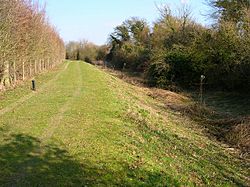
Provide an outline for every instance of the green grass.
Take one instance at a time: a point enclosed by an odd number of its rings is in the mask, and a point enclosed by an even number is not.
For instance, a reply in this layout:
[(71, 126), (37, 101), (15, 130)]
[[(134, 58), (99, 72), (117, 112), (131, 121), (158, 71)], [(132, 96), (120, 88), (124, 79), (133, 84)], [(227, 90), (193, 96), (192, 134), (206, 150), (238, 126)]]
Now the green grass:
[[(173, 111), (165, 109), (162, 103), (148, 96), (144, 89), (127, 84), (121, 80), (101, 71), (90, 65), (82, 62), (65, 62), (61, 67), (52, 72), (41, 75), (37, 78), (38, 86), (37, 92), (33, 93), (29, 90), (29, 81), (14, 90), (6, 92), (0, 95), (1, 99), (0, 110), (9, 109), (0, 116), (0, 186), (118, 186), (249, 186), (249, 164), (246, 160), (240, 159), (225, 149), (218, 143), (206, 137), (200, 129), (194, 129), (189, 126), (195, 126), (195, 122)], [(29, 99), (21, 100), (30, 94)]]

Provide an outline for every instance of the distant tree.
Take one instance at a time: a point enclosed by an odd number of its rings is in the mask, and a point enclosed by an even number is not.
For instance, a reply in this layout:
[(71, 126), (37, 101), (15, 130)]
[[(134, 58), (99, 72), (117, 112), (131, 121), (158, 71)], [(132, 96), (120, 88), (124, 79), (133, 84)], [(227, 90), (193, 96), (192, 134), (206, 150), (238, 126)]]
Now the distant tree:
[(111, 48), (110, 52), (107, 56), (107, 60), (117, 69), (130, 69), (136, 71), (142, 71), (144, 68), (146, 61), (147, 63), (149, 53), (148, 52), (150, 37), (150, 30), (148, 25), (146, 21), (142, 19), (136, 18), (132, 18), (125, 21), (121, 25), (116, 27), (114, 31), (110, 36), (110, 44)]
[(121, 25), (116, 27), (114, 32), (110, 35), (110, 39), (115, 41), (117, 44), (121, 44), (122, 42), (126, 42), (130, 40), (129, 28), (124, 24)]
[(71, 41), (66, 44), (66, 55), (68, 59), (75, 60), (81, 60), (86, 61), (87, 58), (88, 63), (90, 63), (94, 62), (97, 58), (97, 53), (99, 48), (100, 47), (92, 43), (85, 40), (81, 40), (81, 41), (74, 42), (76, 41)]

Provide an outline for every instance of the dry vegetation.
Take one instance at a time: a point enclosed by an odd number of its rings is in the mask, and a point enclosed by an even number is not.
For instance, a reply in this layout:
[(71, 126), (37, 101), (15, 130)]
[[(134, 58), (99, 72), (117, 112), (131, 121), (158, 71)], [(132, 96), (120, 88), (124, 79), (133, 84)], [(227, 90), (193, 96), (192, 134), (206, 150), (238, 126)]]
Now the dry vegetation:
[[(216, 110), (216, 108), (204, 105), (198, 103), (195, 97), (192, 93), (180, 92), (177, 93), (172, 91), (154, 88), (148, 88), (144, 83), (142, 77), (136, 75), (132, 75), (125, 72), (117, 71), (109, 69), (104, 69), (109, 73), (125, 81), (130, 84), (141, 87), (146, 94), (152, 98), (159, 101), (165, 105), (159, 110), (170, 110), (197, 122), (204, 133), (213, 139), (215, 138), (220, 141), (227, 144), (231, 147), (239, 149), (241, 156), (249, 157), (250, 147), (250, 118), (248, 114), (241, 115), (237, 115), (238, 117), (233, 116), (225, 112), (220, 112)], [(192, 126), (191, 124), (190, 128), (197, 128), (197, 126)]]
[(45, 7), (40, 7), (38, 2), (34, 3), (34, 1), (28, 0), (0, 0), (0, 42), (0, 91), (8, 87), (16, 85), (16, 83), (53, 67), (64, 59), (65, 55), (64, 44), (62, 40), (55, 29), (49, 24), (45, 14)]

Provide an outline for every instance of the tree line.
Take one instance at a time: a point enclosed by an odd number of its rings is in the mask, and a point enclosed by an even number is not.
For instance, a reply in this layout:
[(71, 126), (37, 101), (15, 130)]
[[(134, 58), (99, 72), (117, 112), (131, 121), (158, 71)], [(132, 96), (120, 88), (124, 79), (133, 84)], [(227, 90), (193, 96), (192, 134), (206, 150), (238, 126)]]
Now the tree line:
[(84, 61), (88, 63), (95, 63), (98, 61), (104, 61), (105, 57), (107, 53), (108, 49), (106, 45), (100, 46), (98, 46), (86, 40), (83, 40), (79, 41), (71, 41), (66, 44), (66, 59), (75, 60), (80, 60)]
[(161, 18), (154, 22), (152, 29), (149, 25), (146, 20), (138, 18), (132, 18), (125, 21), (120, 25), (115, 27), (114, 31), (109, 38), (109, 52), (106, 56), (105, 60), (107, 61), (109, 66), (119, 70), (124, 70), (143, 73), (146, 81), (151, 86), (155, 86), (165, 88), (186, 87), (190, 88), (199, 83), (201, 75), (206, 75), (206, 83), (210, 88), (230, 90), (237, 90), (241, 89), (250, 90), (250, 0), (234, 0), (230, 1), (224, 0), (210, 0), (207, 1), (214, 11), (211, 15), (214, 22), (212, 26), (206, 27), (194, 21), (191, 17), (191, 13), (190, 9), (183, 7), (178, 15), (172, 12), (170, 8), (166, 6), (159, 8)]
[(17, 82), (33, 76), (45, 70), (49, 69), (62, 62), (65, 57), (65, 49), (63, 40), (62, 40), (54, 27), (50, 25), (46, 17), (45, 8), (40, 6), (39, 3), (29, 0), (0, 0), (0, 90), (4, 89), (7, 87), (15, 85)]

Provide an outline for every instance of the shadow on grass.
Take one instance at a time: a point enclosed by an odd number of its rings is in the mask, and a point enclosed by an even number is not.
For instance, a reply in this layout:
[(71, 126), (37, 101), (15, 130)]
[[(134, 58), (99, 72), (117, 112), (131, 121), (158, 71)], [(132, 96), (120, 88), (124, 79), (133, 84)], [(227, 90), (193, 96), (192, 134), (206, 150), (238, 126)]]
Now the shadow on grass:
[(80, 181), (82, 178), (81, 165), (75, 161), (68, 154), (65, 150), (60, 149), (55, 146), (51, 145), (47, 146), (42, 146), (40, 141), (33, 137), (21, 134), (16, 134), (9, 137), (5, 139), (5, 144), (0, 146), (0, 181), (1, 185), (6, 186), (34, 186), (32, 185), (41, 186), (46, 186), (54, 184), (58, 186), (71, 185), (75, 183), (79, 183), (86, 182), (88, 181)]
[[(0, 186), (94, 186), (99, 185), (110, 186), (114, 185), (125, 186), (136, 186), (140, 185), (147, 186), (162, 186), (162, 180), (168, 181), (171, 186), (178, 186), (178, 182), (159, 172), (147, 171), (141, 168), (133, 169), (130, 168), (128, 163), (116, 161), (97, 161), (96, 164), (86, 159), (83, 164), (73, 158), (66, 150), (61, 149), (54, 145), (42, 145), (39, 139), (23, 134), (12, 134), (5, 138), (3, 142), (0, 146)], [(111, 167), (116, 164), (116, 167)]]
[(205, 101), (207, 106), (210, 107), (218, 112), (224, 114), (222, 113), (227, 114), (235, 117), (242, 116), (249, 116), (250, 114), (250, 98), (249, 93), (239, 93), (221, 92), (209, 92), (205, 94)]

